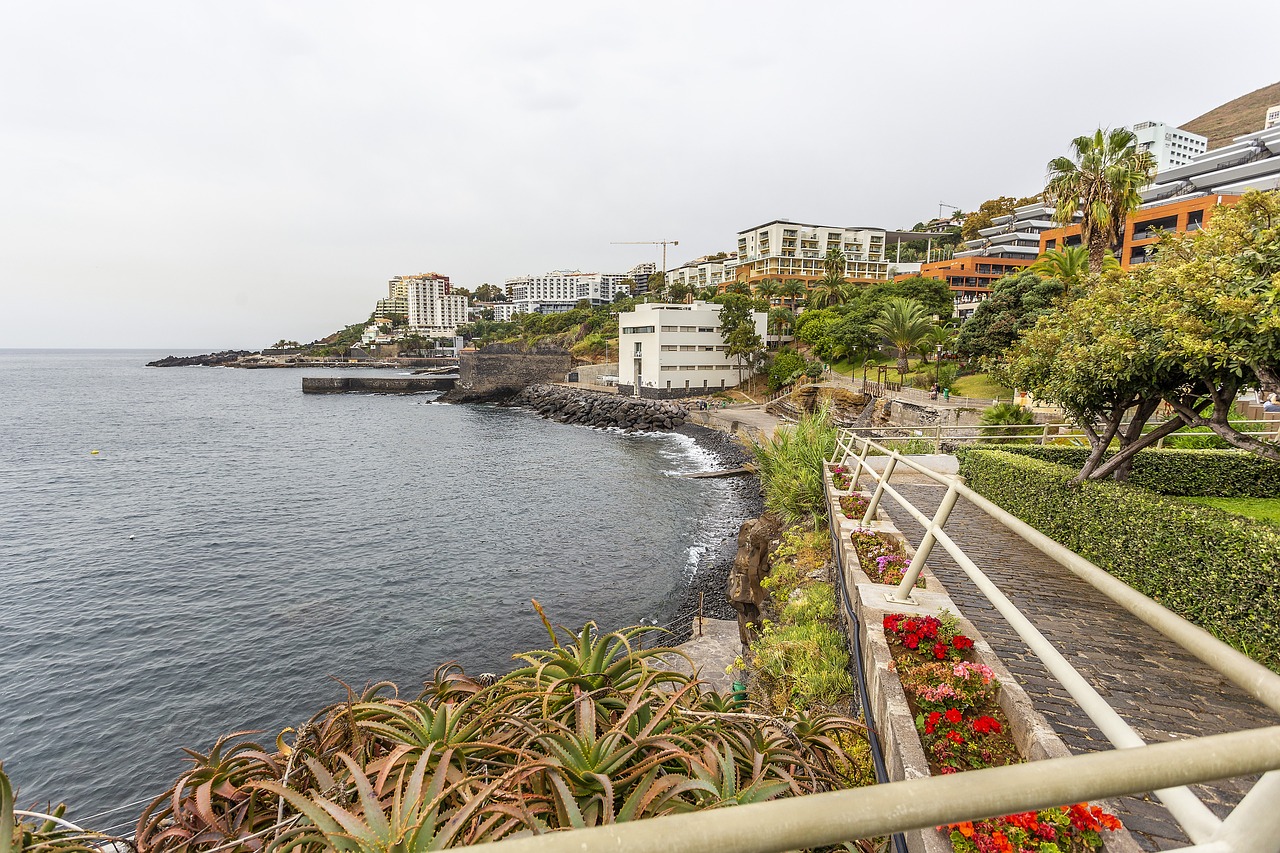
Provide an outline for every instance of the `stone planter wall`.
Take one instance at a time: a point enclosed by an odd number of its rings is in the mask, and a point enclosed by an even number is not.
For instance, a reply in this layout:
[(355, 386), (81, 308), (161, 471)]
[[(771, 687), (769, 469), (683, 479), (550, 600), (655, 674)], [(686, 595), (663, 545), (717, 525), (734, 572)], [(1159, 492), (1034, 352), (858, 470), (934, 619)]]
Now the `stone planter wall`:
[[(835, 489), (829, 470), (825, 475), (828, 507), (838, 536), (836, 546), (846, 585), (862, 629), (857, 638), (866, 668), (868, 695), (891, 781), (931, 776), (927, 759), (883, 629), (883, 617), (893, 612), (938, 616), (944, 609), (956, 618), (959, 630), (974, 640), (973, 656), (992, 669), (1000, 685), (997, 701), (1009, 723), (1009, 730), (1021, 754), (1026, 761), (1065, 757), (1071, 754), (1045, 717), (1035, 709), (1029, 697), (975, 626), (966, 618), (927, 566), (921, 574), (927, 586), (912, 593), (919, 605), (913, 607), (889, 602), (884, 596), (897, 590), (895, 586), (875, 583), (862, 569), (849, 536), (862, 519), (849, 519), (840, 512), (839, 497), (848, 493)], [(915, 853), (948, 853), (953, 849), (946, 834), (930, 829), (906, 833), (909, 848)], [(916, 550), (896, 528), (882, 509), (869, 528), (882, 537), (899, 541), (910, 559)], [(1106, 834), (1106, 850), (1116, 853), (1136, 853), (1140, 848), (1130, 834), (1124, 829)]]

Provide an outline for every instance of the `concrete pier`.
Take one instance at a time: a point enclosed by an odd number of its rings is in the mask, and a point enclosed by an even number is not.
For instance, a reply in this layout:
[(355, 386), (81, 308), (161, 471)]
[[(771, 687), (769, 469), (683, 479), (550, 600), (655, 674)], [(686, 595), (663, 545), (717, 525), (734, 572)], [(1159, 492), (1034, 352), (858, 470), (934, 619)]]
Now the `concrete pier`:
[(361, 393), (401, 394), (405, 393), (442, 392), (452, 389), (456, 380), (456, 375), (440, 376), (405, 376), (383, 377), (356, 376), (314, 377), (303, 377), (302, 388), (304, 394)]

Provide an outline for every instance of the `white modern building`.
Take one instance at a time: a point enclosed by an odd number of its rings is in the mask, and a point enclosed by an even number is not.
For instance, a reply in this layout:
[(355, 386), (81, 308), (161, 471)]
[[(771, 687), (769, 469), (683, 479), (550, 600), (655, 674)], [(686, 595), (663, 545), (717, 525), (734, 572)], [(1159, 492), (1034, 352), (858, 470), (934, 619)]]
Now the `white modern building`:
[[(738, 385), (740, 380), (737, 360), (729, 356), (720, 329), (718, 304), (696, 301), (690, 304), (646, 303), (619, 315), (619, 385), (630, 387), (641, 396), (660, 397), (705, 394)], [(767, 314), (753, 311), (756, 330), (763, 343), (767, 330)]]
[(793, 278), (809, 282), (821, 279), (825, 273), (824, 262), (827, 252), (833, 248), (843, 251), (846, 263), (845, 276), (848, 280), (869, 282), (888, 280), (889, 266), (885, 254), (886, 230), (881, 228), (810, 225), (784, 220), (776, 220), (738, 232), (735, 277), (752, 285), (764, 279), (788, 280)]
[(389, 290), (393, 300), (403, 298), (407, 307), (408, 324), (412, 331), (424, 336), (451, 337), (455, 335), (457, 326), (467, 323), (467, 298), (462, 294), (454, 294), (448, 277), (434, 272), (410, 276), (398, 276), (389, 281)]
[(686, 286), (695, 294), (707, 288), (721, 289), (735, 280), (736, 258), (733, 254), (722, 253), (718, 256), (706, 256), (692, 260), (666, 273), (665, 280), (668, 288), (678, 284)]
[(1264, 129), (1269, 129), (1280, 124), (1280, 105), (1275, 105), (1266, 110), (1264, 125)]
[(536, 276), (528, 275), (509, 279), (504, 283), (510, 309), (503, 309), (507, 319), (517, 313), (561, 313), (573, 310), (580, 300), (587, 299), (594, 307), (613, 301), (618, 294), (632, 295), (639, 281), (647, 283), (648, 277), (658, 269), (652, 262), (638, 265), (625, 273), (582, 272), (577, 270), (558, 270)]
[(1158, 122), (1145, 121), (1134, 125), (1131, 129), (1135, 135), (1138, 147), (1151, 153), (1156, 163), (1157, 173), (1162, 173), (1171, 168), (1188, 164), (1196, 157), (1206, 152), (1208, 145), (1207, 137), (1185, 131), (1178, 127)]

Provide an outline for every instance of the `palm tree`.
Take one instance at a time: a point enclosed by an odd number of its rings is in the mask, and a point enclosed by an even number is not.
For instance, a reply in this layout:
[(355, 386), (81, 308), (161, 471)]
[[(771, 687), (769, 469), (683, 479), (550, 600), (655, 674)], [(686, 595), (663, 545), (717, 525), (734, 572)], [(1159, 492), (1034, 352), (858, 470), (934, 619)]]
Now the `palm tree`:
[(905, 374), (909, 366), (908, 355), (930, 332), (932, 325), (924, 305), (912, 299), (901, 297), (892, 297), (885, 301), (880, 314), (871, 324), (871, 328), (885, 336), (898, 351), (897, 368), (901, 376)]
[(817, 309), (842, 304), (848, 300), (848, 284), (841, 278), (832, 278), (825, 276), (814, 284), (808, 295), (808, 306)]
[(1072, 224), (1077, 210), (1082, 213), (1081, 228), (1082, 243), (1088, 248), (1090, 273), (1096, 274), (1102, 271), (1105, 253), (1119, 241), (1127, 215), (1141, 204), (1139, 189), (1149, 183), (1155, 172), (1155, 161), (1150, 152), (1137, 148), (1135, 135), (1127, 129), (1119, 128), (1105, 131), (1099, 127), (1092, 136), (1079, 136), (1071, 142), (1074, 159), (1059, 157), (1049, 161), (1045, 200), (1055, 205), (1054, 221), (1063, 226)]
[(717, 287), (709, 286), (699, 290), (696, 294), (696, 299), (703, 301), (710, 301), (716, 297), (719, 292)]
[(736, 294), (750, 297), (752, 293), (751, 287), (747, 282), (741, 281), (734, 281), (725, 288), (726, 293)]
[(667, 288), (667, 295), (670, 301), (681, 303), (686, 302), (692, 294), (693, 290), (685, 281), (676, 280)]
[[(1040, 255), (1032, 265), (1028, 267), (1028, 271), (1044, 277), (1057, 279), (1063, 283), (1069, 295), (1071, 288), (1081, 285), (1089, 273), (1089, 251), (1084, 245), (1065, 246), (1061, 249), (1051, 249)], [(1100, 270), (1105, 271), (1119, 268), (1119, 263), (1110, 251), (1104, 254)]]
[(794, 313), (800, 301), (807, 295), (808, 289), (807, 285), (801, 280), (792, 278), (785, 281), (779, 286), (777, 295), (782, 299), (787, 300), (787, 305)]
[(766, 279), (755, 285), (755, 295), (762, 298), (771, 304), (773, 299), (778, 295), (779, 284), (778, 280)]
[(784, 307), (773, 307), (768, 312), (768, 327), (771, 334), (781, 337), (788, 332), (794, 323), (794, 316), (792, 312)]
[(814, 286), (809, 297), (810, 304), (818, 308), (841, 304), (848, 299), (848, 284), (844, 277), (846, 266), (845, 254), (840, 248), (832, 247), (823, 259), (824, 275)]

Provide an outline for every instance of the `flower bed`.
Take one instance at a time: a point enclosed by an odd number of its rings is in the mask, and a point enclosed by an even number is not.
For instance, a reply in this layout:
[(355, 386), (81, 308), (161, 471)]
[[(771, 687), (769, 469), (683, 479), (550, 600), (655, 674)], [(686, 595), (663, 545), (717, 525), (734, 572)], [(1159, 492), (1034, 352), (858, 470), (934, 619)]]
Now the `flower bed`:
[(850, 473), (848, 468), (841, 464), (831, 466), (832, 482), (835, 488), (843, 492), (848, 491), (851, 483)]
[(870, 504), (870, 498), (860, 493), (839, 496), (839, 505), (841, 513), (845, 516), (855, 521), (861, 520)]
[[(1000, 684), (990, 666), (970, 659), (975, 640), (958, 631), (955, 617), (914, 616), (892, 613), (883, 617), (883, 628), (908, 702), (915, 715), (915, 723), (933, 773), (940, 775), (1019, 763), (1022, 759), (997, 701)], [(1043, 853), (1047, 851), (1089, 851), (1102, 849), (1101, 831), (1120, 828), (1118, 819), (1098, 807), (1079, 804), (947, 826), (954, 849), (963, 853)]]
[[(910, 564), (910, 559), (897, 539), (881, 535), (875, 531), (859, 527), (855, 527), (850, 535), (862, 571), (875, 583), (896, 585), (901, 583)], [(917, 579), (915, 588), (926, 589), (926, 579), (922, 576)]]

